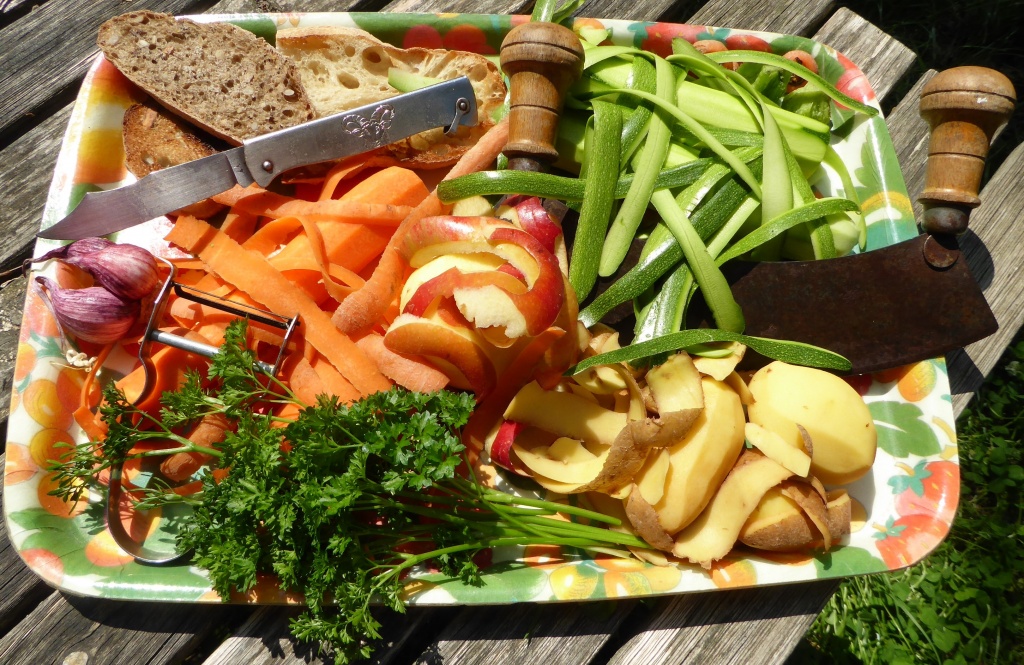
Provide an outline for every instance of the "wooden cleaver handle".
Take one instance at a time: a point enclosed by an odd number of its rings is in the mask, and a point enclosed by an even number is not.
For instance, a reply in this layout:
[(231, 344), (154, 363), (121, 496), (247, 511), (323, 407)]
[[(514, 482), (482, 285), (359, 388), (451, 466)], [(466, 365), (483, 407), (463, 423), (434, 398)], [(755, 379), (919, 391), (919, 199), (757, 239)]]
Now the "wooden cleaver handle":
[(931, 128), (925, 187), (918, 199), (926, 209), (921, 226), (928, 233), (958, 234), (967, 230), (968, 211), (981, 203), (978, 194), (991, 139), (997, 129), (1006, 122), (1013, 111), (1016, 99), (1013, 85), (1007, 77), (991, 68), (965, 66), (946, 70), (936, 75), (923, 89), (920, 104), (920, 113)]
[(503, 40), (500, 58), (502, 68), (510, 82), (509, 139), (504, 151), (511, 169), (535, 171), (557, 159), (558, 155), (555, 145), (559, 117), (567, 89), (581, 75), (584, 58), (582, 45), (572, 30), (558, 24), (542, 22), (529, 22), (513, 28)]

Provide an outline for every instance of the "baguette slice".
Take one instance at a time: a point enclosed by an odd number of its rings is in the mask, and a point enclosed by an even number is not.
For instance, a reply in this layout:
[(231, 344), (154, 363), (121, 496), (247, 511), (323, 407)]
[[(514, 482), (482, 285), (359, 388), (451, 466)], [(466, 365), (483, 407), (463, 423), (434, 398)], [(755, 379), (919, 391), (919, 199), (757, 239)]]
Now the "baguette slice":
[(388, 83), (388, 71), (393, 67), (425, 77), (447, 80), (463, 75), (468, 76), (476, 94), (479, 122), (475, 127), (460, 127), (455, 137), (447, 137), (439, 127), (392, 144), (387, 149), (406, 166), (414, 168), (440, 168), (453, 165), (493, 124), (492, 115), (505, 101), (506, 89), (500, 72), (496, 66), (481, 55), (467, 52), (419, 48), (401, 49), (388, 44), (359, 29), (325, 26), (278, 30), (276, 41), (278, 50), (295, 62), (317, 115), (321, 117), (387, 99), (401, 93)]
[(203, 24), (149, 11), (136, 11), (110, 19), (99, 28), (98, 45), (106, 57), (129, 79), (170, 110), (201, 128), (235, 145), (246, 139), (314, 119), (314, 112), (294, 65), (263, 40), (243, 29), (228, 23)]

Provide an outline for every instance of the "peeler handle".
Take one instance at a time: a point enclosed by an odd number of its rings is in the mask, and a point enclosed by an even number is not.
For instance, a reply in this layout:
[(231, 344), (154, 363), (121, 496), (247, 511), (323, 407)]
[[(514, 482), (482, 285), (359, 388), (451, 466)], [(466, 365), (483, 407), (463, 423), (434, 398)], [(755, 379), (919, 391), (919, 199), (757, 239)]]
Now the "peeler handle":
[(559, 24), (543, 22), (530, 22), (514, 27), (503, 40), (500, 57), (502, 70), (509, 76), (510, 86), (509, 139), (504, 150), (510, 169), (535, 171), (557, 159), (558, 153), (555, 147), (559, 117), (568, 88), (582, 73), (584, 58), (582, 45), (573, 31)]
[(919, 108), (920, 114), (929, 124), (931, 131), (925, 186), (918, 200), (926, 208), (921, 225), (926, 233), (959, 235), (967, 230), (969, 211), (980, 203), (978, 196), (986, 158), (993, 135), (1008, 119), (1014, 110), (1016, 98), (1013, 86), (1008, 77), (990, 68), (964, 66), (946, 70), (936, 75), (923, 89)]

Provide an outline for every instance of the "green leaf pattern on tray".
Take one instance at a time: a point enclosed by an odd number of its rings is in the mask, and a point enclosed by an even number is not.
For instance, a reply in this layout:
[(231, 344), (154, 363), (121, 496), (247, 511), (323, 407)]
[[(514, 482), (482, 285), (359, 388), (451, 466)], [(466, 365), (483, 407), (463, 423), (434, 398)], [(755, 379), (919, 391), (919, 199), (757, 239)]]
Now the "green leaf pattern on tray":
[[(609, 556), (592, 559), (554, 548), (535, 547), (495, 552), (483, 587), (464, 587), (424, 570), (409, 580), (408, 601), (421, 604), (497, 603), (643, 596), (773, 584), (868, 573), (909, 565), (935, 547), (946, 534), (958, 499), (959, 481), (951, 402), (944, 361), (932, 360), (868, 377), (849, 378), (867, 401), (880, 432), (880, 447), (872, 474), (849, 487), (854, 501), (854, 533), (830, 553), (773, 554), (737, 551), (708, 570), (687, 563), (662, 566)], [(67, 506), (48, 496), (51, 480), (44, 467), (61, 443), (85, 437), (71, 415), (77, 409), (82, 373), (64, 366), (50, 313), (30, 289), (23, 319), (9, 423), (3, 504), (12, 543), (29, 566), (50, 584), (74, 594), (103, 597), (196, 602), (218, 602), (202, 572), (187, 566), (142, 567), (118, 549), (103, 526), (100, 496), (91, 496), (87, 505)], [(118, 132), (122, 112), (138, 93), (108, 64), (98, 60), (86, 78), (68, 128), (44, 217), (46, 226), (62, 216), (86, 191), (114, 187), (126, 181)], [(869, 228), (869, 247), (878, 247), (912, 236), (916, 231), (909, 199), (883, 118), (854, 117), (837, 108), (832, 117), (843, 124), (833, 142), (852, 173)], [(527, 20), (524, 16), (337, 14), (232, 15), (232, 20), (273, 42), (277, 28), (322, 24), (362, 27), (395, 45), (459, 48), (495, 55), (509, 27)], [(875, 105), (874, 95), (862, 73), (841, 54), (805, 38), (697, 26), (579, 19), (576, 26), (610, 30), (612, 43), (641, 47), (667, 55), (673, 38), (721, 40), (731, 47), (759, 48), (781, 54), (796, 47), (812, 52), (824, 77), (851, 96)], [(162, 252), (167, 222), (157, 220), (119, 234), (118, 239)], [(250, 597), (231, 600), (264, 603), (298, 602), (294, 597), (274, 590), (273, 580), (266, 580)], [(129, 527), (169, 541), (166, 516), (155, 515)], [(115, 377), (132, 367), (133, 349), (118, 349), (108, 362)], [(838, 185), (823, 173), (815, 188), (826, 196)], [(40, 255), (55, 244), (41, 241), (35, 250)], [(897, 479), (919, 473), (918, 482)]]

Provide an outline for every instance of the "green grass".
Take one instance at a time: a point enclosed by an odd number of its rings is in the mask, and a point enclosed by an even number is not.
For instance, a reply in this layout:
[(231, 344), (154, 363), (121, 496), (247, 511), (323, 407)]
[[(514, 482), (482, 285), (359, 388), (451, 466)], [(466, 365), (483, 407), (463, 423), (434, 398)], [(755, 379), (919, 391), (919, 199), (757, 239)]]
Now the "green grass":
[(841, 665), (860, 663), (896, 664), (905, 663), (1024, 663), (1024, 452), (1024, 335), (1008, 349), (998, 368), (958, 423), (961, 472), (961, 497), (958, 513), (948, 538), (923, 562), (898, 572), (846, 580), (813, 625), (806, 638), (788, 662), (792, 665), (835, 663)]
[[(845, 580), (789, 660), (789, 665), (937, 663), (1024, 664), (1024, 423), (1024, 333), (1010, 347), (974, 401), (958, 421), (961, 480), (960, 506), (951, 531), (944, 543), (922, 563), (894, 573)], [(845, 5), (913, 49), (920, 56), (914, 72), (894, 96), (898, 100), (925, 70), (969, 64), (996, 68), (1011, 78), (1020, 96), (1024, 94), (1024, 12), (1023, 0), (858, 0)], [(1024, 112), (1020, 110), (997, 140), (989, 159), (990, 173), (1024, 140)]]

